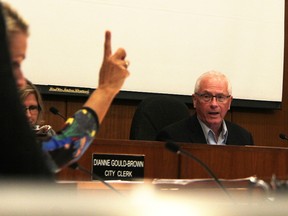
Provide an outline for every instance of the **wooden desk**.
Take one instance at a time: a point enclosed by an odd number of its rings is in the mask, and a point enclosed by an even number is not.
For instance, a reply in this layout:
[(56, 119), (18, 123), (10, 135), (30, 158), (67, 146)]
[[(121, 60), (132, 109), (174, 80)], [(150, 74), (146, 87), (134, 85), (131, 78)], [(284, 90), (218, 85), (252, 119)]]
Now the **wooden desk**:
[[(274, 173), (278, 179), (286, 179), (288, 172), (288, 148), (263, 147), (255, 146), (218, 146), (202, 144), (181, 144), (181, 147), (196, 156), (211, 168), (218, 178), (230, 179), (250, 177), (254, 175), (263, 180), (269, 181)], [(178, 155), (167, 150), (164, 142), (125, 140), (114, 140), (96, 139), (79, 161), (80, 165), (91, 171), (93, 153), (138, 154), (145, 154), (145, 167), (144, 172), (145, 178), (153, 179), (155, 178), (182, 179), (205, 178), (211, 178), (200, 165), (190, 158)], [(57, 175), (57, 179), (62, 180), (76, 180), (81, 181), (92, 180), (90, 176), (78, 170), (73, 170), (69, 168), (65, 168)]]
[[(228, 179), (239, 178), (243, 178), (255, 175), (255, 176), (266, 181), (270, 181), (273, 174), (275, 174), (277, 178), (286, 179), (288, 172), (288, 148), (265, 147), (255, 146), (220, 146), (197, 144), (185, 144), (181, 147), (200, 159), (215, 173), (218, 178), (224, 178)], [(180, 173), (179, 178), (205, 178), (209, 177), (206, 171), (198, 164), (188, 157), (182, 156), (179, 161), (180, 165)]]
[[(145, 178), (178, 178), (179, 174), (179, 167), (178, 169), (179, 161), (179, 156), (165, 149), (165, 143), (161, 142), (140, 141), (120, 140), (112, 140), (96, 139), (88, 149), (79, 161), (79, 164), (91, 172), (92, 162), (92, 154), (95, 153), (125, 154), (145, 154), (145, 163), (144, 172)], [(88, 175), (78, 170), (73, 170), (69, 168), (65, 168), (57, 175), (57, 179), (62, 180), (91, 180), (91, 176)]]
[(65, 188), (77, 190), (79, 194), (85, 193), (86, 194), (97, 195), (97, 196), (101, 195), (113, 197), (128, 196), (135, 194), (135, 191), (153, 191), (153, 193), (164, 196), (165, 195), (182, 198), (186, 197), (189, 199), (197, 197), (197, 198), (206, 199), (208, 193), (211, 200), (211, 196), (215, 196), (215, 200), (222, 199), (228, 201), (235, 201), (240, 199), (246, 203), (259, 202), (265, 202), (271, 194), (269, 185), (258, 179), (253, 177), (249, 177), (251, 178), (227, 180), (221, 180), (222, 184), (225, 188), (225, 192), (213, 179), (170, 179), (144, 179), (144, 181), (106, 181), (109, 187), (98, 181), (60, 181), (57, 183)]

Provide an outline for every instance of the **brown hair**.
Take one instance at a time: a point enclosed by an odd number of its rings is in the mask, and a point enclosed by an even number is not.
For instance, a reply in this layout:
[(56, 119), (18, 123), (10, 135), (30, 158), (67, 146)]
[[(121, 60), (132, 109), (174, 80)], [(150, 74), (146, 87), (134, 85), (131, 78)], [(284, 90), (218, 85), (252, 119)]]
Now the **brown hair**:
[(5, 2), (1, 2), (5, 19), (8, 39), (9, 40), (13, 34), (21, 32), (25, 34), (29, 35), (29, 25), (19, 13), (7, 3)]

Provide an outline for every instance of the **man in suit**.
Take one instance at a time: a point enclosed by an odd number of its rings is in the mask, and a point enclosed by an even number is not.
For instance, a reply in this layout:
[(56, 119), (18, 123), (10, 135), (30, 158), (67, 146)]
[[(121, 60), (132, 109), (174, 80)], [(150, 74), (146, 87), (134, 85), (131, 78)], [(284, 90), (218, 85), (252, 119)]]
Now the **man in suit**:
[(224, 120), (227, 112), (230, 108), (233, 97), (232, 96), (232, 88), (230, 82), (224, 74), (216, 71), (210, 71), (201, 75), (197, 80), (195, 86), (194, 94), (192, 95), (193, 103), (196, 113), (192, 116), (172, 124), (166, 127), (159, 132), (156, 139), (160, 141), (168, 141), (192, 143), (203, 143), (221, 145), (254, 145), (252, 134), (245, 129), (231, 122)]

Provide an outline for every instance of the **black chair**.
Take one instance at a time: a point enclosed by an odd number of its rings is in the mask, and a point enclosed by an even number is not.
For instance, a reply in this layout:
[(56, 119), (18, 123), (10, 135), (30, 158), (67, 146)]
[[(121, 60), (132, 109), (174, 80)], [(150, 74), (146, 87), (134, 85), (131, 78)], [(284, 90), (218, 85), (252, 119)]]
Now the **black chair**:
[(182, 119), (189, 116), (189, 108), (185, 103), (178, 100), (170, 96), (153, 96), (145, 98), (141, 102), (138, 106), (133, 117), (130, 132), (130, 140), (155, 140), (158, 133), (162, 128), (166, 126)]

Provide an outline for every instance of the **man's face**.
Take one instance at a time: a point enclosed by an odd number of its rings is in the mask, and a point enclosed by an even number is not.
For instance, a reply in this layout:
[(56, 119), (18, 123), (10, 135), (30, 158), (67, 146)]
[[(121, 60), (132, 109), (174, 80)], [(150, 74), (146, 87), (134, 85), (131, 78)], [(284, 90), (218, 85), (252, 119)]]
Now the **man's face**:
[(24, 61), (26, 53), (27, 45), (27, 35), (23, 33), (14, 33), (10, 38), (10, 51), (12, 62), (12, 66), (14, 75), (16, 82), (18, 88), (21, 88), (25, 87), (26, 83), (26, 80), (23, 73), (21, 69), (22, 62)]
[(199, 89), (197, 93), (192, 95), (194, 107), (200, 120), (204, 122), (209, 128), (218, 130), (221, 126), (224, 118), (226, 114), (230, 107), (232, 101), (232, 97), (226, 98), (223, 102), (219, 102), (214, 96), (209, 102), (204, 101), (203, 97), (199, 96), (198, 94), (205, 94), (209, 95), (218, 96), (229, 96), (228, 90), (227, 83), (221, 80), (209, 77), (205, 77), (202, 81)]

